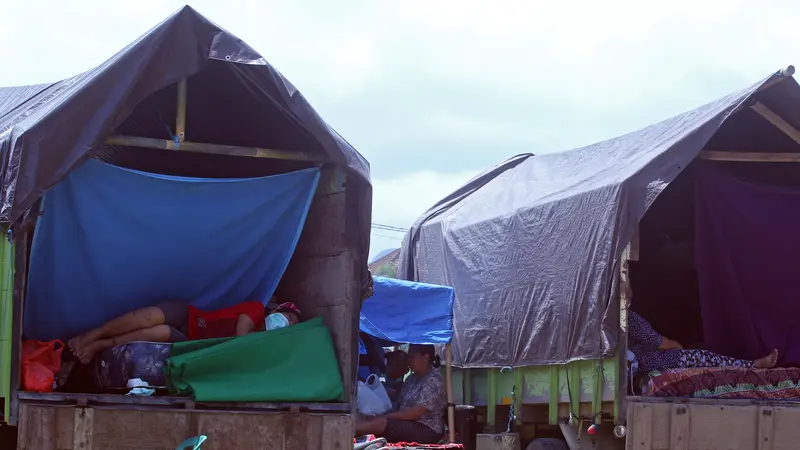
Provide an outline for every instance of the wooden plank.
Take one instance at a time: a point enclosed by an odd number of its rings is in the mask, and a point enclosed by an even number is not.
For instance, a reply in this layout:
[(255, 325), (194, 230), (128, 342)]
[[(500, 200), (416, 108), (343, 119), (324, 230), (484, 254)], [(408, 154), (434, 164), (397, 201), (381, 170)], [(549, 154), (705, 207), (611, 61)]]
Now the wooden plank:
[(122, 146), (185, 151), (201, 153), (274, 159), (315, 162), (325, 162), (317, 158), (313, 158), (301, 152), (253, 147), (248, 147), (218, 144), (190, 142), (186, 141), (178, 144), (171, 140), (119, 135), (108, 138), (105, 144)]
[(292, 449), (311, 448), (319, 442), (317, 441), (312, 441), (308, 431), (308, 425), (307, 414), (295, 413), (283, 413), (282, 415), (283, 437), (284, 435), (283, 446), (284, 449)]
[(773, 407), (759, 407), (758, 424), (758, 450), (773, 450), (774, 411)]
[(800, 162), (800, 153), (794, 153), (784, 152), (780, 153), (762, 152), (744, 152), (720, 151), (702, 150), (699, 155), (700, 159), (715, 161), (744, 162), (786, 163), (796, 163)]
[(78, 450), (92, 450), (93, 445), (94, 412), (93, 408), (74, 408), (74, 420), (73, 449)]
[(352, 450), (353, 446), (354, 426), (354, 422), (352, 416), (342, 415), (326, 415), (322, 416), (322, 433), (320, 437), (320, 444), (317, 448), (320, 450)]
[[(11, 367), (18, 369), (11, 371), (11, 384), (10, 415), (6, 420), (9, 425), (16, 425), (18, 420), (19, 406), (18, 394), (21, 390), (20, 370), (21, 362), (21, 352), (23, 311), (27, 290), (28, 270), (28, 243), (32, 235), (32, 227), (27, 226), (20, 230), (17, 234), (13, 248), (14, 256), (14, 270), (13, 293), (14, 299), (12, 335), (16, 338), (12, 341), (12, 352)], [(30, 212), (37, 212), (41, 202), (37, 202)]]
[(689, 450), (690, 425), (690, 416), (689, 409), (686, 405), (678, 404), (673, 404), (671, 410), (669, 450)]
[(758, 408), (754, 406), (730, 406), (719, 400), (716, 405), (686, 404), (691, 410), (690, 449), (757, 449), (758, 433)]
[[(618, 278), (619, 282), (620, 334), (619, 332), (616, 358), (618, 359), (616, 367), (617, 393), (615, 397), (614, 419), (619, 424), (622, 412), (626, 411), (628, 379), (627, 348), (628, 350), (627, 319), (627, 313), (630, 301), (630, 290), (629, 261), (631, 257), (631, 252), (632, 246), (630, 241), (623, 251), (619, 266)], [(634, 233), (634, 237), (638, 242), (638, 231)]]
[[(260, 449), (288, 450), (293, 447), (285, 446), (284, 436), (285, 430), (282, 414), (229, 414), (204, 412), (198, 414), (198, 428), (200, 433), (208, 436), (208, 440), (202, 445), (202, 450)], [(314, 448), (302, 446), (298, 448)], [(173, 449), (177, 442), (169, 449)], [(191, 436), (185, 435), (184, 439)]]
[(800, 143), (800, 132), (793, 126), (787, 122), (781, 117), (770, 109), (765, 105), (759, 102), (755, 102), (751, 107), (753, 110), (797, 143)]
[(634, 419), (632, 437), (634, 450), (652, 450), (653, 412), (652, 406), (647, 404), (635, 404), (634, 406), (633, 421)]
[(22, 406), (20, 412), (20, 417), (18, 435), (18, 448), (21, 450), (50, 450), (56, 448), (56, 419), (55, 410), (51, 408), (28, 406)]
[(800, 445), (800, 429), (797, 425), (800, 421), (800, 408), (773, 407), (773, 414), (772, 450), (796, 450)]
[(628, 254), (628, 261), (638, 261), (640, 257), (640, 236), (639, 227), (637, 226), (631, 239), (629, 243)]
[(176, 136), (181, 143), (185, 141), (186, 119), (187, 97), (187, 80), (183, 79), (178, 83), (177, 90), (177, 98), (176, 123)]
[[(20, 401), (30, 404), (45, 405), (52, 404), (73, 405), (83, 401), (88, 405), (141, 406), (168, 407), (185, 408), (193, 405), (195, 410), (257, 411), (286, 411), (296, 404), (290, 403), (243, 402), (201, 402), (193, 403), (190, 398), (174, 396), (145, 397), (107, 394), (36, 393), (20, 391), (19, 396)], [(322, 413), (331, 412), (345, 413), (351, 411), (348, 403), (302, 403), (301, 405), (305, 411)]]
[[(727, 406), (752, 406), (750, 405), (775, 406), (779, 405), (794, 408), (800, 408), (800, 401), (764, 399), (731, 399), (703, 398), (679, 398), (680, 402), (692, 405)], [(629, 402), (648, 403), (676, 403), (676, 398), (658, 397), (628, 396)]]

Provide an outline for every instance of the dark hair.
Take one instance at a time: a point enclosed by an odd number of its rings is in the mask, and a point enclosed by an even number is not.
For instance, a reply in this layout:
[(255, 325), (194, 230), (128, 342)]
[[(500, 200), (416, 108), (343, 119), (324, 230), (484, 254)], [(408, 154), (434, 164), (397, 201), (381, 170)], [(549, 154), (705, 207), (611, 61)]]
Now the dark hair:
[(441, 362), (440, 357), (436, 355), (435, 349), (434, 345), (410, 344), (408, 353), (410, 354), (414, 353), (422, 355), (428, 355), (431, 365), (435, 368), (441, 367)]
[(388, 361), (396, 359), (404, 359), (408, 357), (407, 353), (401, 350), (396, 350), (394, 351), (390, 351), (386, 353), (385, 354), (385, 359)]

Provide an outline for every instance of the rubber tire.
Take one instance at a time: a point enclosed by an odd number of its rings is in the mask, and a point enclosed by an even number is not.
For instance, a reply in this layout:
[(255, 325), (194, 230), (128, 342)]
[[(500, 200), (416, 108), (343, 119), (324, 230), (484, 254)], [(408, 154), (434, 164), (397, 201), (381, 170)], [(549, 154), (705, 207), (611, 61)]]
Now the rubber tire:
[(569, 448), (565, 441), (559, 439), (553, 438), (539, 438), (533, 440), (526, 448), (526, 450), (569, 450)]
[(13, 427), (5, 425), (0, 425), (0, 449), (7, 450), (12, 450), (17, 449), (17, 427)]

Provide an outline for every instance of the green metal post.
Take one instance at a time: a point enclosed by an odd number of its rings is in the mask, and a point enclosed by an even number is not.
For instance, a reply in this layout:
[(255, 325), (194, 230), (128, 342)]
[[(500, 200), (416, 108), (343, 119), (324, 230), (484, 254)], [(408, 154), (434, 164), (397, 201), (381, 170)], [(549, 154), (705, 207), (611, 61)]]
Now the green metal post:
[(494, 432), (496, 419), (497, 393), (497, 381), (498, 369), (487, 369), (487, 422), (486, 427), (488, 432)]

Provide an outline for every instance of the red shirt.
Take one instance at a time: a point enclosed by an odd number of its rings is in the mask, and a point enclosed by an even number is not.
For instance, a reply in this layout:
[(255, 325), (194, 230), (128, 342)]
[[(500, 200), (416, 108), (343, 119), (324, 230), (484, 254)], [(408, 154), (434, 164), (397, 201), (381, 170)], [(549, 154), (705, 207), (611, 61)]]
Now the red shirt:
[(193, 340), (226, 337), (231, 337), (236, 335), (236, 328), (239, 316), (243, 314), (249, 316), (255, 325), (255, 330), (263, 329), (265, 316), (263, 303), (256, 301), (247, 301), (224, 309), (213, 311), (203, 311), (193, 306), (189, 306), (188, 328), (188, 339)]

